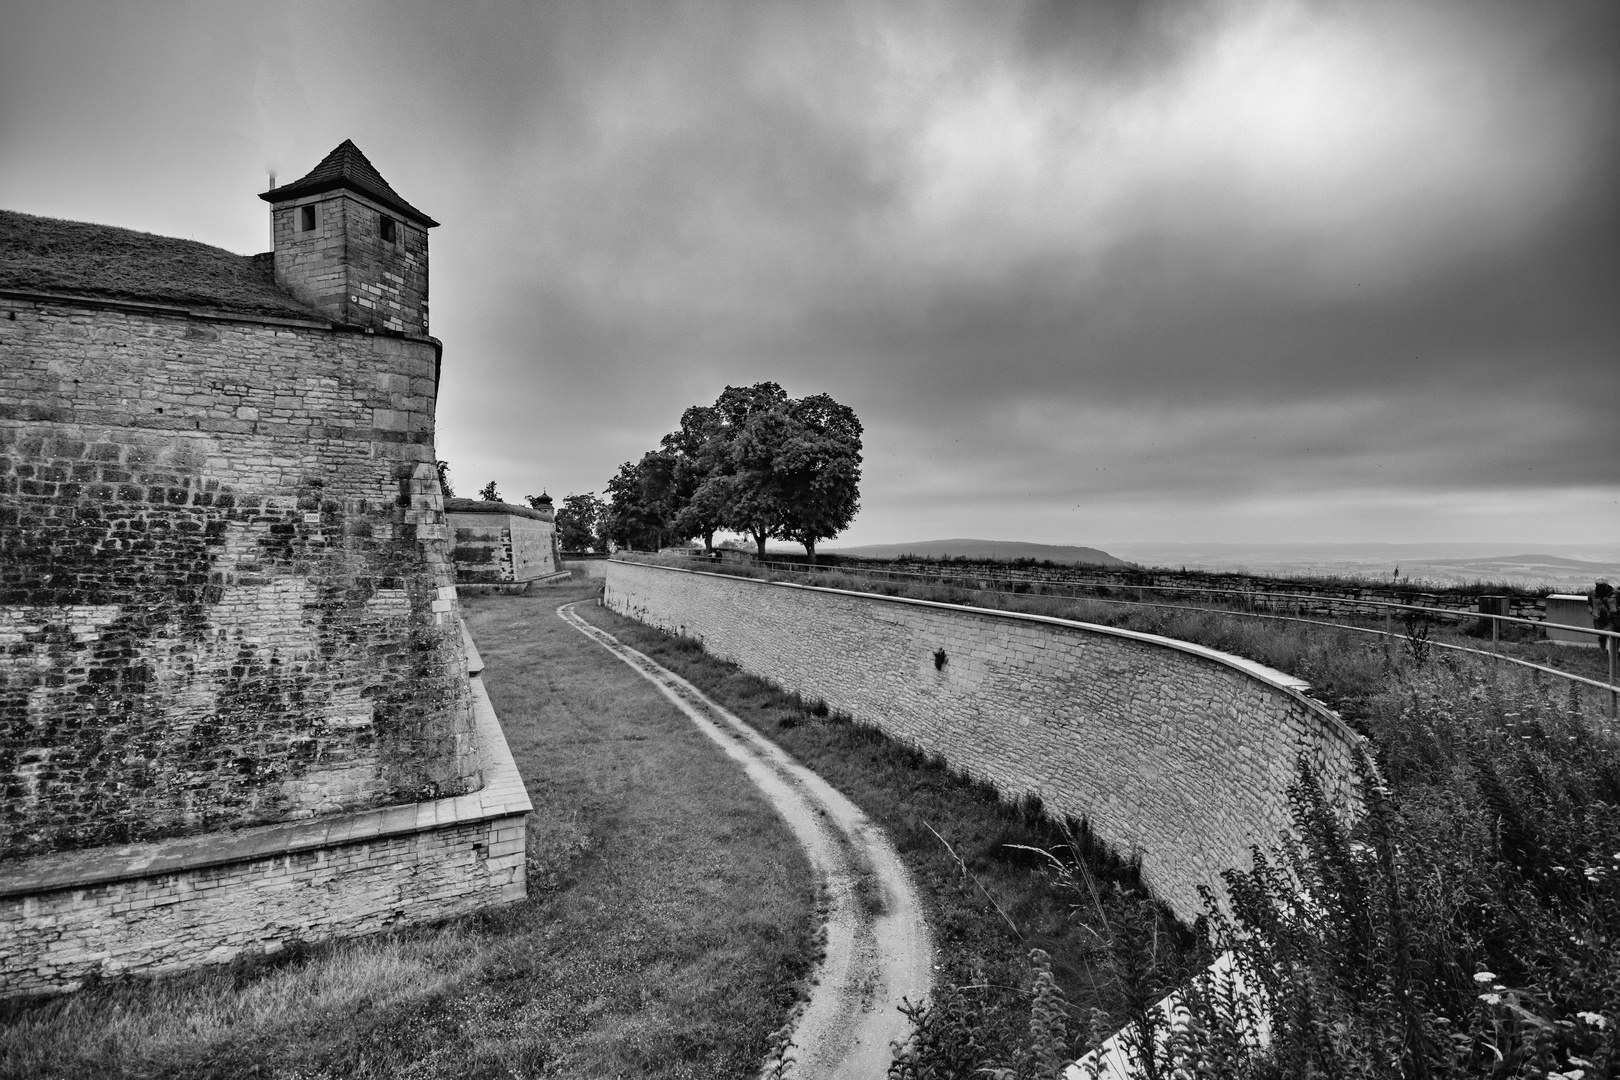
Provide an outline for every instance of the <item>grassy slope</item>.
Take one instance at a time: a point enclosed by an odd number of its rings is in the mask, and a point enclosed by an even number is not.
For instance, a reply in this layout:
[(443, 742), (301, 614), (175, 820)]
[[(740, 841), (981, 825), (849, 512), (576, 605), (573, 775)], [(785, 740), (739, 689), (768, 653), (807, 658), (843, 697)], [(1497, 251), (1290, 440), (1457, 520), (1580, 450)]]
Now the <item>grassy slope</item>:
[(533, 596), (470, 598), (465, 607), (487, 665), (484, 676), (537, 809), (531, 822), (529, 902), (480, 916), (161, 980), (127, 980), (54, 1000), (0, 1006), (0, 1076), (215, 1077), (718, 1077), (754, 1075), (815, 954), (809, 868), (786, 829), (733, 765), (638, 676), (552, 615), (557, 604), (590, 591), (556, 589)]
[[(1081, 1015), (1095, 1006), (1112, 1013), (1125, 1007), (1107, 957), (1099, 956), (1093, 911), (1075, 908), (1075, 894), (1056, 883), (1039, 858), (1010, 845), (1052, 848), (1065, 843), (1065, 836), (1036, 814), (1000, 801), (994, 789), (950, 771), (944, 764), (887, 739), (874, 729), (815, 713), (768, 684), (704, 653), (701, 647), (596, 606), (578, 608), (587, 619), (686, 678), (844, 792), (887, 832), (916, 881), (937, 941), (941, 985), (967, 987), (985, 1045), (1008, 1054), (1028, 1028), (1029, 949), (1038, 947), (1050, 953), (1056, 978)], [(1160, 914), (1160, 990), (1178, 982), (1192, 958), (1168, 914)], [(1142, 904), (1144, 896), (1124, 867), (1094, 862), (1109, 913)]]

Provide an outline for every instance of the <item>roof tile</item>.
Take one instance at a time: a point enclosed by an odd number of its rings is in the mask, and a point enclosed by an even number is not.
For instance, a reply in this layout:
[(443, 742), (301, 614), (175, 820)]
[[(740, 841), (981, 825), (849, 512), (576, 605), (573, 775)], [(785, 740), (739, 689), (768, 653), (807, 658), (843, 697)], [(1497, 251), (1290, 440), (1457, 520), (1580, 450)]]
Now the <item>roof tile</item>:
[(269, 202), (276, 203), (310, 194), (347, 187), (368, 196), (426, 227), (435, 227), (438, 223), (400, 197), (352, 141), (346, 139), (308, 173), (298, 180), (263, 193), (259, 197)]

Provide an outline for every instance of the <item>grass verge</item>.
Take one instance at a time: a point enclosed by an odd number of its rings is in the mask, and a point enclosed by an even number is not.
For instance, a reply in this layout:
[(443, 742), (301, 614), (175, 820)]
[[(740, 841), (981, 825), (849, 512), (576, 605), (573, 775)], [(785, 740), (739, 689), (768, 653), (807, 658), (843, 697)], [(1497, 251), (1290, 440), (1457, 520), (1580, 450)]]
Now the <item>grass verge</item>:
[(486, 664), (483, 676), (536, 809), (530, 828), (528, 902), (487, 913), (359, 940), (288, 950), (279, 955), (162, 979), (109, 981), (69, 996), (0, 1005), (0, 1077), (436, 1078), (585, 1077), (754, 1077), (819, 951), (809, 867), (788, 830), (732, 764), (649, 684), (554, 616), (557, 604), (595, 593), (590, 586), (465, 599), (465, 612)]

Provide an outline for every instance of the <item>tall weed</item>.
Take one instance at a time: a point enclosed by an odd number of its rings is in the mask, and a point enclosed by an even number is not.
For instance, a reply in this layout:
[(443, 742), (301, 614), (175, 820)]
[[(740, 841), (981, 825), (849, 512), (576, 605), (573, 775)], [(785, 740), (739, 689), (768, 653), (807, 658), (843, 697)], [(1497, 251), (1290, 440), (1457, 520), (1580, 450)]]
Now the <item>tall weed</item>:
[[(1061, 1009), (1040, 993), (1040, 965), (1032, 963), (1030, 1038), (1013, 1053), (977, 1067), (1006, 1080), (1054, 1076), (1054, 1054), (1070, 1060), (1122, 1030), (1145, 1075), (1262, 1078), (1305, 1077), (1611, 1077), (1620, 1070), (1620, 740), (1567, 691), (1445, 660), (1326, 654), (1305, 635), (1299, 635), (1281, 664), (1282, 642), (1259, 635), (1276, 667), (1330, 680), (1370, 740), (1377, 760), (1360, 763), (1366, 812), (1347, 827), (1304, 762), (1289, 790), (1294, 828), (1270, 847), (1254, 849), (1252, 867), (1224, 875), (1224, 897), (1206, 896), (1208, 958), (1228, 949), (1255, 994), (1236, 1001), (1227, 983), (1204, 976), (1182, 985), (1180, 1019), (1172, 1024), (1156, 1005), (1151, 939), (1158, 922), (1149, 910), (1118, 903), (1106, 909), (1089, 959), (1119, 981), (1125, 1014), (1034, 1019), (1034, 1002)], [(1081, 907), (1096, 910), (1107, 898), (1062, 849), (1049, 855), (1050, 871)], [(926, 1014), (936, 1045), (964, 1039), (942, 1030), (955, 1016), (972, 1026), (970, 1012)], [(1248, 635), (1208, 623), (1196, 627), (1205, 640)], [(1160, 622), (1185, 637), (1192, 621), (1171, 613)], [(1256, 1045), (1256, 1025), (1266, 1028), (1268, 1045)]]

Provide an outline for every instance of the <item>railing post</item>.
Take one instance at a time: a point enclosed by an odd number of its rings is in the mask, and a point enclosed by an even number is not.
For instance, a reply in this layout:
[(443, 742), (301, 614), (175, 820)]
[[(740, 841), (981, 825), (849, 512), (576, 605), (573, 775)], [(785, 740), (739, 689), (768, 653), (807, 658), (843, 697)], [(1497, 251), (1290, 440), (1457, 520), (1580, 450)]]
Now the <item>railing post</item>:
[(1620, 718), (1620, 691), (1615, 690), (1616, 682), (1616, 655), (1620, 648), (1620, 639), (1610, 637), (1606, 639), (1608, 650), (1608, 681), (1610, 685), (1609, 696), (1609, 716), (1611, 720)]

